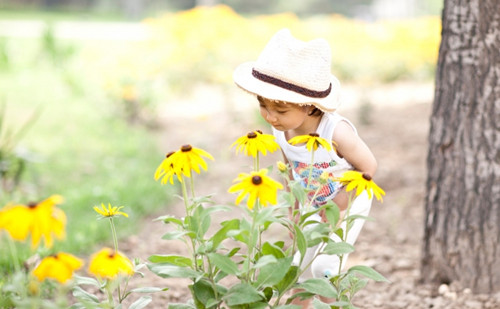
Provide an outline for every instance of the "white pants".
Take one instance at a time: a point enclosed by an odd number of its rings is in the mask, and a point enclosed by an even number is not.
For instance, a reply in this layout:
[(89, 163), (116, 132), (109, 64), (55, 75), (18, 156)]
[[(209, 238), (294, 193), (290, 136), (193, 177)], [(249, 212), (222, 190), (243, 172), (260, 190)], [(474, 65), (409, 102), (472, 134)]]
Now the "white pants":
[[(340, 258), (336, 255), (331, 255), (319, 254), (308, 268), (304, 270), (304, 271), (299, 279), (299, 282), (312, 278), (330, 277), (339, 274)], [(364, 191), (352, 203), (349, 215), (357, 215), (368, 216), (372, 203), (372, 198), (368, 198), (368, 194)], [(354, 244), (366, 220), (362, 219), (356, 219), (348, 232), (346, 242), (352, 245)], [(321, 243), (313, 247), (307, 249), (305, 256), (302, 262), (304, 266), (309, 265), (311, 261), (316, 254)], [(297, 266), (300, 261), (300, 252), (297, 252), (294, 257), (293, 264)], [(321, 218), (319, 214), (315, 214), (307, 219), (320, 222)], [(338, 242), (342, 240), (336, 234), (332, 234), (331, 239)], [(343, 269), (348, 256), (347, 254), (343, 256), (342, 267)], [(344, 221), (341, 226), (345, 234), (346, 224)], [(311, 227), (315, 224), (307, 225), (306, 229)]]

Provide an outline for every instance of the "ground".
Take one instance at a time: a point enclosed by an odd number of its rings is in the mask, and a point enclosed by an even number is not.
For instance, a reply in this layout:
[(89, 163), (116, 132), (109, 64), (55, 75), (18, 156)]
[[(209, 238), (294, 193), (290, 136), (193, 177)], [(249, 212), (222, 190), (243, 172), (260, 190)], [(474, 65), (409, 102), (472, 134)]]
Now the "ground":
[[(377, 157), (379, 165), (375, 180), (387, 192), (383, 202), (375, 202), (370, 213), (374, 220), (366, 223), (355, 245), (356, 250), (349, 258), (349, 265), (361, 264), (371, 266), (389, 279), (391, 283), (370, 282), (355, 298), (354, 303), (360, 308), (408, 308), (459, 309), (500, 308), (500, 293), (495, 295), (473, 295), (470, 290), (448, 285), (434, 286), (420, 284), (420, 253), (422, 248), (427, 146), (427, 139), (433, 92), (432, 84), (409, 84), (402, 83), (373, 88), (345, 87), (343, 104), (339, 112), (353, 121), (362, 137)], [(188, 143), (208, 151), (217, 159), (209, 164), (209, 171), (196, 178), (197, 195), (213, 193), (222, 202), (230, 202), (235, 198), (225, 192), (239, 172), (247, 171), (251, 161), (241, 155), (236, 156), (229, 146), (240, 136), (254, 129), (262, 129), (269, 132), (264, 123), (257, 121), (257, 105), (250, 96), (230, 93), (214, 93), (206, 88), (191, 95), (189, 99), (173, 102), (165, 107), (160, 115), (163, 125), (159, 140), (165, 152), (176, 149), (181, 145)], [(130, 257), (137, 257), (145, 261), (151, 254), (185, 254), (185, 245), (160, 239), (169, 227), (157, 221), (152, 221), (153, 217), (145, 220), (141, 232), (122, 241), (119, 247)], [(153, 294), (153, 301), (147, 308), (166, 308), (168, 303), (185, 301), (191, 297), (186, 287), (189, 281), (174, 279), (163, 279), (147, 271), (145, 278), (132, 280), (132, 286), (149, 286), (168, 287), (169, 291)], [(183, 216), (184, 207), (180, 200), (175, 199), (173, 204), (165, 205), (165, 209), (157, 215), (172, 214)], [(278, 153), (265, 158), (264, 165), (281, 159)], [(226, 214), (217, 219), (222, 221), (232, 214)]]

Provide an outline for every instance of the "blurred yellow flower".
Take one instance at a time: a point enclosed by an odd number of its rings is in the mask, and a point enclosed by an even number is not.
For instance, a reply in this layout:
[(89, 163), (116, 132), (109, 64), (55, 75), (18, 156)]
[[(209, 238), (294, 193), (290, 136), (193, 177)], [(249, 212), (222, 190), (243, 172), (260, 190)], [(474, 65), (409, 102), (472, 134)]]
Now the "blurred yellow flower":
[(174, 181), (174, 175), (176, 175), (179, 182), (182, 182), (182, 178), (180, 174), (175, 172), (173, 161), (174, 161), (176, 152), (171, 152), (166, 155), (166, 158), (162, 161), (158, 167), (155, 172), (154, 178), (156, 181), (160, 178), (162, 178), (161, 183), (162, 185), (167, 183), (168, 182), (173, 185)]
[(288, 168), (287, 164), (283, 163), (285, 162), (279, 161), (277, 163), (278, 170), (283, 173), (284, 173), (288, 172)]
[(325, 139), (321, 137), (316, 133), (311, 133), (307, 135), (302, 135), (296, 136), (290, 139), (289, 142), (292, 145), (300, 144), (302, 143), (306, 143), (306, 147), (309, 152), (311, 152), (317, 150), (319, 146), (323, 147), (328, 151), (332, 150), (332, 145), (333, 141), (330, 142)]
[(100, 209), (97, 205), (92, 208), (103, 217), (113, 217), (121, 215), (128, 218), (128, 214), (124, 212), (123, 212), (119, 210), (125, 207), (123, 206), (118, 207), (116, 206), (112, 206), (109, 202), (107, 209), (103, 202)]
[(92, 256), (88, 270), (92, 274), (96, 277), (100, 278), (109, 279), (113, 279), (119, 275), (130, 275), (134, 274), (133, 264), (126, 256), (109, 248), (103, 248)]
[(347, 171), (341, 176), (343, 177), (336, 178), (336, 181), (339, 181), (341, 184), (346, 186), (346, 192), (356, 189), (356, 196), (359, 196), (365, 189), (367, 192), (370, 199), (373, 193), (377, 199), (377, 200), (382, 201), (382, 195), (385, 195), (385, 192), (373, 181), (371, 176), (366, 173), (361, 173), (357, 171)]
[(247, 202), (247, 207), (252, 210), (257, 200), (264, 206), (270, 204), (275, 205), (277, 202), (277, 189), (283, 189), (282, 184), (267, 176), (267, 169), (262, 169), (258, 172), (254, 171), (249, 174), (245, 173), (241, 173), (233, 182), (240, 182), (228, 188), (228, 192), (233, 193), (239, 191), (241, 191), (237, 198), (235, 203), (239, 204), (245, 196), (249, 195)]
[(275, 136), (267, 134), (263, 134), (261, 130), (255, 130), (257, 131), (252, 131), (245, 135), (237, 139), (231, 146), (231, 148), (236, 145), (236, 153), (243, 152), (248, 156), (256, 157), (259, 151), (265, 156), (268, 151), (272, 153), (273, 152), (280, 148), (278, 144), (275, 140)]
[(175, 174), (180, 175), (181, 173), (185, 176), (189, 178), (191, 177), (191, 171), (194, 171), (199, 174), (200, 172), (200, 167), (206, 171), (207, 169), (207, 165), (202, 156), (213, 160), (215, 159), (207, 152), (201, 149), (193, 147), (190, 145), (183, 145), (180, 149), (172, 155), (172, 161), (174, 172)]
[(43, 281), (49, 278), (57, 281), (61, 283), (67, 282), (73, 275), (73, 271), (80, 269), (83, 265), (83, 261), (70, 254), (60, 252), (56, 254), (45, 258), (44, 258), (37, 267), (33, 270), (33, 274), (37, 277), (39, 281)]
[(62, 240), (65, 236), (66, 214), (62, 211), (54, 206), (63, 202), (63, 198), (57, 194), (52, 196), (38, 203), (32, 203), (28, 205), (8, 205), (0, 211), (0, 229), (5, 229), (13, 239), (19, 241), (25, 241), (31, 233), (31, 246), (34, 250), (38, 246), (42, 238), (46, 247), (50, 248), (53, 244), (53, 237)]

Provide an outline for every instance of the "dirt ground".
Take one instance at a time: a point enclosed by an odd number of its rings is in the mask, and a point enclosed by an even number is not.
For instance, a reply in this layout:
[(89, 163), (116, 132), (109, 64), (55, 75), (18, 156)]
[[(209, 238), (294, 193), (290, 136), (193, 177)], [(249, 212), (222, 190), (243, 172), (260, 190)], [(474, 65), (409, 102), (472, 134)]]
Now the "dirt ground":
[[(389, 279), (392, 283), (379, 283), (371, 281), (354, 299), (354, 304), (360, 308), (408, 308), (459, 309), (500, 308), (500, 293), (493, 295), (474, 295), (469, 290), (450, 285), (433, 286), (419, 284), (420, 273), (419, 267), (423, 233), (423, 213), (425, 189), (427, 142), (433, 92), (433, 84), (398, 84), (370, 89), (364, 89), (348, 86), (344, 88), (344, 103), (338, 111), (355, 123), (360, 134), (378, 158), (379, 168), (374, 180), (387, 192), (383, 202), (374, 202), (371, 215), (375, 220), (366, 223), (355, 245), (356, 250), (349, 258), (349, 265), (369, 265)], [(229, 146), (240, 136), (256, 128), (270, 133), (264, 123), (257, 121), (257, 104), (249, 95), (211, 92), (205, 89), (187, 99), (166, 106), (161, 115), (163, 126), (159, 139), (162, 149), (167, 152), (188, 143), (208, 151), (215, 157), (215, 161), (209, 161), (209, 171), (196, 177), (196, 195), (213, 194), (220, 203), (231, 202), (236, 197), (225, 193), (239, 172), (246, 172), (251, 164), (250, 160), (241, 155), (236, 156)], [(137, 257), (145, 261), (151, 254), (185, 254), (184, 244), (160, 239), (170, 228), (158, 221), (152, 221), (153, 217), (145, 220), (141, 232), (122, 241), (119, 248), (132, 258)], [(177, 279), (163, 279), (146, 270), (144, 278), (135, 278), (131, 283), (134, 287), (147, 286), (168, 287), (169, 291), (153, 294), (153, 300), (147, 308), (167, 308), (169, 303), (185, 301), (191, 297), (186, 287), (189, 281)], [(174, 204), (165, 205), (165, 210), (157, 215), (172, 214), (182, 216), (184, 210), (182, 201), (174, 199)], [(275, 153), (264, 158), (263, 167), (281, 159), (281, 154)], [(225, 213), (216, 219), (222, 221), (235, 214)], [(274, 235), (278, 238), (288, 235)], [(218, 222), (213, 222), (213, 226), (218, 226)]]

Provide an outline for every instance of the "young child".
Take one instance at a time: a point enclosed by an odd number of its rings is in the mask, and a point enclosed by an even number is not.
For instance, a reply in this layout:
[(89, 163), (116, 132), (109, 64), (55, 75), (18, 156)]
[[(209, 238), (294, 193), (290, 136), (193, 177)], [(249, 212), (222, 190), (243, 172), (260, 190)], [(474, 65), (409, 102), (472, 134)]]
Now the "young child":
[[(257, 96), (262, 117), (272, 126), (273, 133), (283, 152), (285, 159), (291, 166), (293, 178), (300, 181), (306, 188), (311, 160), (311, 154), (304, 145), (292, 145), (287, 142), (295, 136), (315, 133), (327, 140), (331, 140), (334, 147), (330, 152), (319, 146), (314, 155), (313, 178), (309, 187), (316, 190), (320, 186), (318, 178), (325, 171), (330, 174), (328, 184), (322, 186), (313, 204), (322, 205), (331, 199), (344, 211), (347, 207), (349, 197), (340, 184), (332, 180), (333, 176), (338, 177), (348, 170), (356, 170), (373, 177), (377, 164), (373, 154), (357, 133), (352, 123), (335, 112), (339, 104), (340, 83), (331, 73), (331, 52), (328, 42), (323, 39), (317, 39), (306, 42), (294, 38), (288, 29), (282, 29), (272, 37), (255, 62), (243, 63), (234, 70), (233, 79), (240, 88)], [(303, 274), (300, 279), (327, 277), (338, 274), (340, 265), (338, 256), (320, 255)], [(350, 214), (368, 215), (371, 205), (371, 199), (364, 193), (355, 199), (351, 207)], [(349, 232), (347, 242), (354, 244), (365, 220), (357, 219)], [(318, 248), (309, 248), (302, 264), (307, 265)], [(309, 302), (296, 299), (295, 303), (307, 308)], [(319, 221), (324, 219), (318, 214), (312, 219)], [(300, 257), (297, 253), (294, 260), (298, 263)]]

